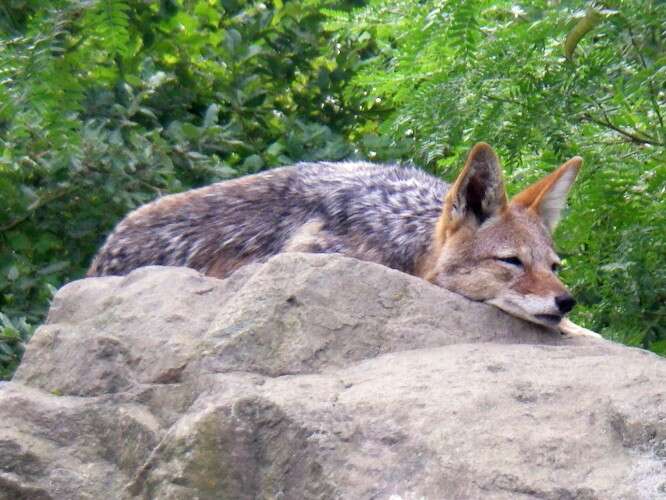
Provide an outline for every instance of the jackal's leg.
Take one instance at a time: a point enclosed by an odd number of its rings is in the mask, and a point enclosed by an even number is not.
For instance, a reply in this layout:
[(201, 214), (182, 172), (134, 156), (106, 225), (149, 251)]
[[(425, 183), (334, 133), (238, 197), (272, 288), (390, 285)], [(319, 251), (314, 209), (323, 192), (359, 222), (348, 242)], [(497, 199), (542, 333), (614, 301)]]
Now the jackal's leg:
[(572, 322), (568, 318), (563, 318), (558, 326), (559, 329), (564, 335), (572, 337), (577, 336), (585, 336), (600, 339), (604, 337), (595, 332), (580, 326)]
[(324, 253), (347, 253), (345, 247), (340, 240), (324, 229), (324, 223), (318, 219), (312, 219), (304, 224), (294, 231), (283, 247), (284, 252)]

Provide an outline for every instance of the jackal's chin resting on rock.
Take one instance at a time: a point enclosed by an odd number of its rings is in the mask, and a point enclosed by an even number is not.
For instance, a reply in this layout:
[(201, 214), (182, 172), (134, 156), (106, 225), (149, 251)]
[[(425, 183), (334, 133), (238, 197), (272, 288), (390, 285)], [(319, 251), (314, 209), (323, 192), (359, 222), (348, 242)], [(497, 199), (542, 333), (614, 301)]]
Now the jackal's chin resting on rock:
[(458, 178), (451, 186), (417, 168), (359, 162), (325, 163), (301, 163), (161, 198), (130, 213), (113, 231), (89, 268), (88, 276), (121, 275), (145, 265), (188, 266), (214, 277), (224, 277), (245, 264), (262, 261), (278, 253), (288, 251), (336, 253), (374, 262), (415, 275), (474, 300), (486, 302), (529, 321), (554, 328), (573, 307), (576, 302), (556, 275), (559, 260), (554, 250), (551, 235), (582, 162), (577, 156), (509, 201), (504, 188), (499, 160), (490, 146), (481, 142), (473, 147)]

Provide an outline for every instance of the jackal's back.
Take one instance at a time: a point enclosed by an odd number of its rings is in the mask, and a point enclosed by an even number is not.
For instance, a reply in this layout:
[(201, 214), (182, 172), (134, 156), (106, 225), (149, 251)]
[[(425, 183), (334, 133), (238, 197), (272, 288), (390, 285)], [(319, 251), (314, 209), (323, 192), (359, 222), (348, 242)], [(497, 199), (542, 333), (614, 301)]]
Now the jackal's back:
[(123, 275), (138, 267), (149, 265), (173, 265), (190, 267), (211, 275), (223, 276), (246, 263), (263, 260), (282, 251), (338, 252), (412, 273), (418, 259), (428, 251), (447, 185), (439, 180), (415, 168), (353, 162), (304, 164), (269, 171), (161, 198), (134, 211), (118, 224), (93, 262), (88, 276)]

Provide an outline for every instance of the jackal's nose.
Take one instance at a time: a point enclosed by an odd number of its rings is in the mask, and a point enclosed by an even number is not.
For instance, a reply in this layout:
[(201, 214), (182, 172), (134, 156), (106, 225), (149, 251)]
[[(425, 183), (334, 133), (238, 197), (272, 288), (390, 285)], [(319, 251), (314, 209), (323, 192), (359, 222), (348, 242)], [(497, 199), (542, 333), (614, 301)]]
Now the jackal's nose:
[(575, 299), (569, 294), (565, 294), (556, 297), (555, 300), (557, 306), (562, 314), (566, 314), (572, 310), (576, 303)]

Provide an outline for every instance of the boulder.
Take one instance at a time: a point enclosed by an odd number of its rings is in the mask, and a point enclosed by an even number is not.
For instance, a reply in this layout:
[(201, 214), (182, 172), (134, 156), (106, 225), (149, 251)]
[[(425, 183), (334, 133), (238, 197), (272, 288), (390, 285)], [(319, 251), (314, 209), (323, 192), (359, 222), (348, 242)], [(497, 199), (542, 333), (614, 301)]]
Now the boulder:
[(57, 293), (46, 323), (37, 331), (13, 380), (0, 386), (0, 499), (391, 499), (666, 499), (666, 361), (648, 352), (590, 338), (567, 338), (385, 267), (336, 255), (293, 254), (278, 255), (264, 264), (245, 267), (226, 280), (208, 278), (186, 268), (147, 267), (125, 276), (88, 279), (70, 283)]

